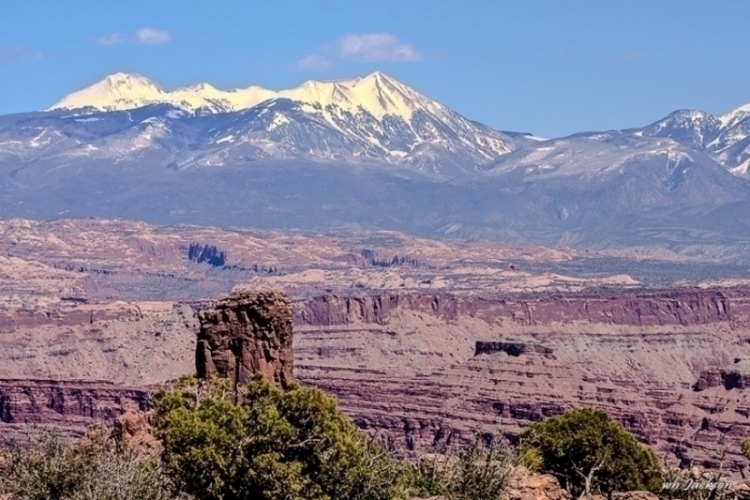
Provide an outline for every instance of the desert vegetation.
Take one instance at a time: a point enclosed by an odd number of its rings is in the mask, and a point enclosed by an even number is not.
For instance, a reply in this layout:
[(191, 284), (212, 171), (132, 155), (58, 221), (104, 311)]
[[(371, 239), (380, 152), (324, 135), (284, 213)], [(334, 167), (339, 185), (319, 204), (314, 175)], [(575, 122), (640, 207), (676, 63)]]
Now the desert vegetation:
[(21, 447), (18, 443), (7, 443), (0, 461), (0, 498), (15, 500), (172, 500), (160, 464), (156, 458), (141, 455), (134, 449), (122, 446), (110, 438), (103, 428), (92, 429), (83, 439), (74, 443), (67, 442), (58, 432), (48, 429), (34, 428), (29, 431), (30, 442)]
[[(114, 438), (101, 427), (93, 428), (83, 439), (69, 443), (50, 430), (32, 429), (30, 443), (6, 445), (0, 465), (0, 490), (11, 500), (391, 500), (438, 496), (450, 500), (494, 500), (507, 497), (516, 484), (516, 472), (523, 466), (534, 472), (553, 474), (574, 498), (589, 498), (598, 493), (612, 499), (613, 493), (634, 490), (659, 491), (664, 483), (686, 479), (685, 471), (665, 470), (652, 451), (639, 443), (625, 428), (598, 409), (576, 409), (533, 425), (520, 435), (517, 449), (511, 449), (496, 435), (478, 432), (465, 444), (442, 447), (410, 461), (392, 457), (378, 440), (358, 430), (337, 407), (336, 401), (319, 390), (294, 383), (280, 390), (258, 373), (238, 395), (232, 394), (227, 379), (200, 380), (189, 376), (152, 395), (156, 416), (152, 431), (161, 444), (155, 453), (145, 452), (129, 441)], [(728, 498), (727, 492), (669, 491), (659, 496), (692, 500)], [(750, 456), (750, 443), (742, 448)]]
[(440, 456), (424, 457), (416, 463), (395, 459), (373, 438), (359, 431), (338, 409), (335, 400), (318, 390), (292, 383), (285, 391), (274, 386), (257, 373), (240, 395), (240, 404), (234, 404), (227, 379), (206, 381), (184, 376), (172, 387), (155, 393), (153, 399), (157, 417), (153, 432), (162, 444), (157, 455), (145, 453), (126, 442), (110, 438), (98, 428), (76, 443), (67, 443), (55, 432), (34, 428), (29, 445), (9, 445), (0, 469), (0, 489), (12, 500), (247, 500), (393, 500), (425, 495), (440, 495), (457, 500), (495, 498), (510, 485), (512, 454), (496, 440), (477, 435), (471, 444)]
[(611, 497), (613, 492), (642, 490), (657, 491), (661, 484), (661, 465), (653, 452), (640, 444), (620, 423), (613, 421), (604, 411), (585, 408), (571, 411), (535, 424), (521, 434), (519, 450), (524, 462), (530, 469), (550, 472), (558, 477), (563, 485), (576, 496), (583, 494), (590, 496), (593, 489)]

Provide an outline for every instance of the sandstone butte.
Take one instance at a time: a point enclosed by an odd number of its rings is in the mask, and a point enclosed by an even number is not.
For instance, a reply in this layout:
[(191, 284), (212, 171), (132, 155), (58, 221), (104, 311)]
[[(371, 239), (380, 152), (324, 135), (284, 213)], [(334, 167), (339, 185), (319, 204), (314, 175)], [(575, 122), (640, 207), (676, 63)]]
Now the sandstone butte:
[(269, 292), (236, 294), (218, 302), (213, 309), (203, 311), (199, 314), (200, 328), (197, 339), (196, 356), (196, 372), (199, 377), (204, 378), (217, 375), (231, 379), (234, 391), (247, 384), (254, 373), (259, 372), (281, 387), (286, 387), (293, 377), (293, 346), (292, 323), (293, 313), (290, 300), (283, 293)]
[[(336, 396), (342, 408), (360, 428), (388, 433), (398, 449), (407, 453), (429, 450), (434, 442), (468, 434), (475, 426), (502, 431), (511, 441), (526, 425), (573, 407), (594, 406), (604, 409), (670, 463), (728, 470), (738, 476), (747, 463), (739, 452), (739, 443), (750, 434), (750, 290), (740, 288), (718, 290), (608, 291), (498, 297), (443, 293), (377, 293), (354, 296), (327, 295), (263, 305), (266, 311), (282, 311), (287, 319), (271, 324), (254, 315), (234, 296), (219, 302), (80, 304), (47, 312), (15, 310), (0, 311), (0, 330), (5, 348), (0, 353), (0, 433), (11, 437), (32, 422), (56, 425), (76, 436), (95, 420), (111, 421), (128, 409), (148, 410), (149, 391), (164, 382), (194, 371), (223, 374), (241, 382), (251, 370), (261, 370), (281, 384), (293, 377)], [(290, 331), (289, 313), (294, 327), (294, 350), (279, 340)], [(246, 332), (262, 332), (258, 340)]]

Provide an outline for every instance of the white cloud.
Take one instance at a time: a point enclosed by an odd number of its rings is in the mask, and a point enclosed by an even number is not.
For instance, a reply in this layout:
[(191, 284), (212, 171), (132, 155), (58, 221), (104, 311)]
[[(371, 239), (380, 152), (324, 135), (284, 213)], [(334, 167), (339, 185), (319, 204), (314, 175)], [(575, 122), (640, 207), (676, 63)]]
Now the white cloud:
[(368, 62), (419, 61), (426, 58), (412, 46), (399, 40), (396, 36), (388, 33), (365, 33), (359, 34), (351, 33), (341, 37), (336, 43), (324, 43), (314, 52), (309, 54), (297, 61), (291, 67), (298, 70), (304, 70), (319, 71), (328, 69), (336, 65), (342, 60), (350, 60)]
[(136, 38), (139, 43), (152, 44), (162, 44), (167, 42), (170, 40), (170, 36), (168, 32), (163, 30), (156, 29), (156, 28), (145, 27), (136, 31)]
[(125, 40), (122, 34), (118, 33), (113, 33), (100, 37), (97, 41), (98, 44), (105, 45), (111, 45), (123, 43)]
[(387, 33), (367, 33), (365, 34), (350, 34), (346, 35), (340, 39), (339, 47), (341, 56), (353, 59), (370, 62), (385, 61), (417, 61), (422, 59), (423, 57), (415, 48), (408, 44), (402, 42), (394, 35)]
[(105, 35), (97, 39), (95, 43), (102, 45), (113, 45), (125, 43), (154, 44), (161, 44), (166, 43), (171, 39), (170, 35), (167, 31), (149, 27), (143, 27), (130, 34), (124, 34), (116, 32)]
[(331, 63), (328, 59), (321, 55), (317, 54), (311, 54), (303, 58), (296, 63), (296, 67), (299, 69), (316, 70), (322, 70), (330, 67)]
[(0, 47), (0, 61), (39, 61), (45, 59), (46, 55), (42, 52), (38, 51), (31, 51), (15, 47), (11, 48), (7, 47)]

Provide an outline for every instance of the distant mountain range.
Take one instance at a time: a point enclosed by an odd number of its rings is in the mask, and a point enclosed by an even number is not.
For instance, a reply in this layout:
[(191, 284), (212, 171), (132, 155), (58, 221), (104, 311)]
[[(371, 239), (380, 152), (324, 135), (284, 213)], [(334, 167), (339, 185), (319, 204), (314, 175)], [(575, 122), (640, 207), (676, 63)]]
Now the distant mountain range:
[(118, 73), (62, 99), (46, 111), (0, 116), (0, 216), (47, 218), (92, 216), (141, 219), (160, 224), (182, 223), (292, 230), (394, 229), (422, 235), (480, 238), (593, 247), (664, 246), (684, 254), (707, 255), (706, 248), (743, 248), (750, 237), (750, 104), (720, 117), (697, 111), (680, 110), (644, 128), (579, 134), (548, 140), (525, 133), (499, 131), (468, 119), (378, 71), (361, 78), (329, 82), (307, 82), (296, 88), (279, 92), (257, 87), (225, 91), (203, 84), (167, 92), (144, 76)]
[[(365, 77), (333, 82), (308, 81), (296, 88), (277, 92), (258, 87), (221, 91), (205, 83), (167, 93), (144, 76), (119, 73), (63, 98), (48, 110), (72, 110), (78, 113), (113, 112), (128, 112), (146, 107), (168, 106), (174, 109), (154, 113), (141, 123), (146, 123), (131, 149), (149, 148), (149, 141), (171, 141), (177, 128), (188, 124), (194, 133), (180, 136), (188, 140), (174, 146), (179, 149), (198, 147), (203, 153), (199, 158), (184, 158), (180, 166), (209, 164), (216, 165), (242, 157), (283, 159), (304, 157), (325, 160), (373, 160), (412, 165), (435, 172), (448, 166), (459, 169), (469, 168), (532, 142), (528, 135), (503, 133), (467, 119), (378, 71)], [(128, 153), (120, 148), (115, 154)]]

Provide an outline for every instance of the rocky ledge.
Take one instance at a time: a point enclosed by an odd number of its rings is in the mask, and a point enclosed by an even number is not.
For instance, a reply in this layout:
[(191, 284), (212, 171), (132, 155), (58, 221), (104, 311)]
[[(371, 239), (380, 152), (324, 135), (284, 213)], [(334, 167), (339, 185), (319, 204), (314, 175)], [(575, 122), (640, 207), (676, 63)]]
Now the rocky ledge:
[[(240, 382), (253, 370), (260, 369), (280, 384), (293, 377), (336, 395), (343, 410), (362, 428), (386, 430), (400, 450), (426, 450), (435, 442), (467, 435), (477, 426), (501, 432), (512, 440), (527, 425), (573, 407), (594, 406), (604, 409), (672, 463), (738, 470), (747, 463), (739, 454), (739, 443), (750, 435), (750, 393), (745, 360), (750, 360), (750, 289), (569, 294), (496, 297), (426, 293), (325, 296), (290, 302), (278, 298), (254, 296), (196, 305), (202, 311), (197, 321), (183, 310), (188, 306), (175, 304), (106, 307), (81, 304), (59, 317), (42, 313), (31, 318), (14, 318), (2, 332), (9, 353), (35, 353), (35, 357), (15, 357), (0, 364), (0, 390), (6, 423), (1, 431), (28, 421), (71, 425), (139, 406), (145, 385), (193, 372), (224, 374)], [(79, 373), (111, 374), (113, 381), (148, 381), (133, 389), (91, 381), (54, 384), (17, 378), (69, 379)], [(280, 320), (269, 323), (258, 319), (248, 307), (251, 302)], [(45, 354), (48, 345), (66, 345), (75, 352)], [(294, 324), (294, 351), (289, 333)], [(197, 331), (202, 345), (195, 351)], [(89, 371), (105, 365), (107, 371)]]
[(524, 354), (529, 354), (533, 353), (552, 358), (553, 350), (549, 348), (536, 343), (531, 343), (520, 341), (510, 340), (504, 341), (477, 341), (475, 345), (475, 356), (482, 354), (504, 353), (510, 356), (518, 357)]

